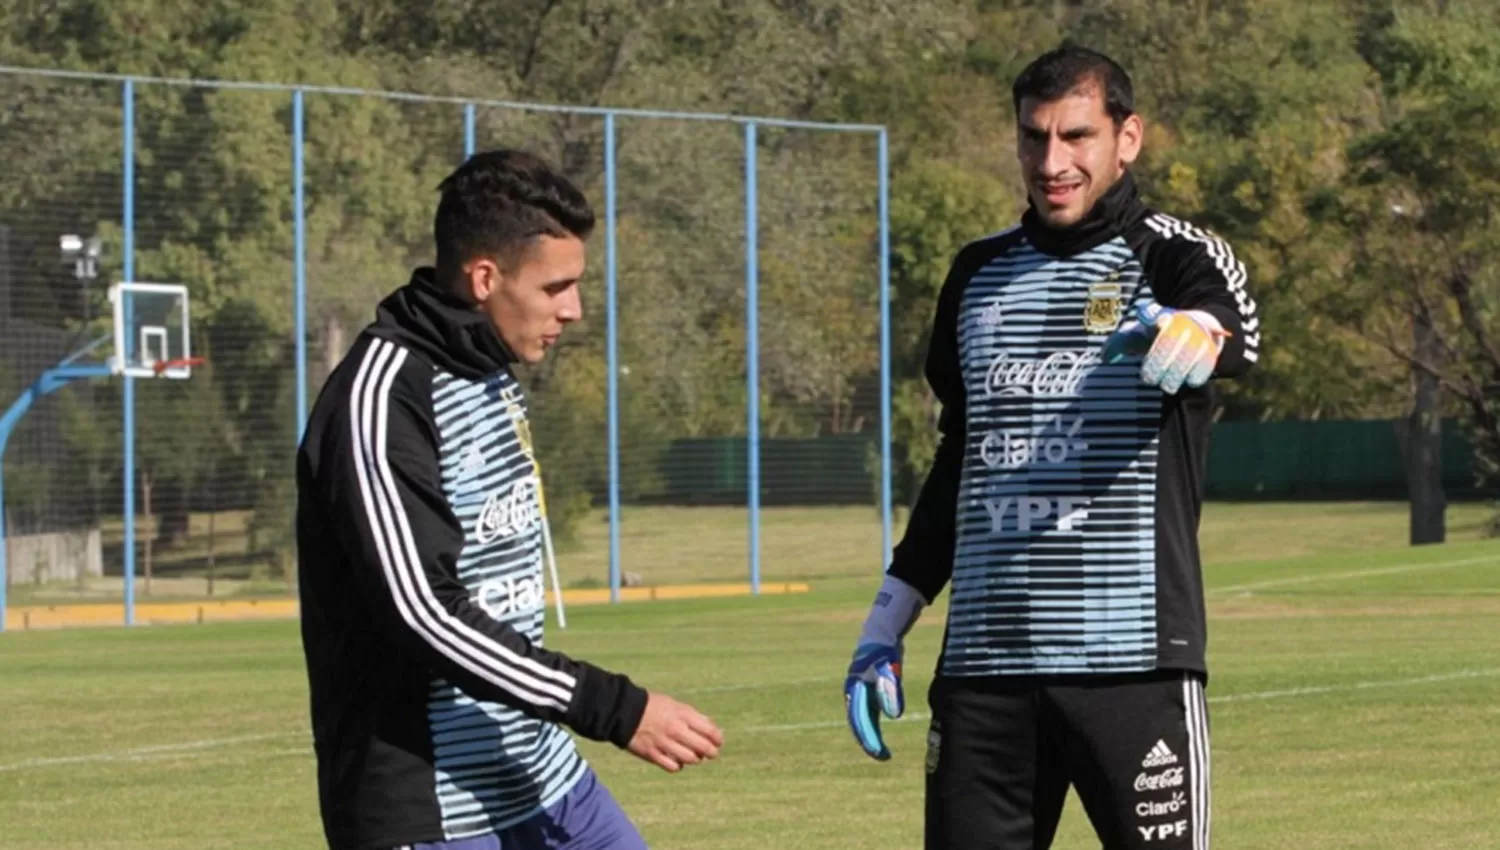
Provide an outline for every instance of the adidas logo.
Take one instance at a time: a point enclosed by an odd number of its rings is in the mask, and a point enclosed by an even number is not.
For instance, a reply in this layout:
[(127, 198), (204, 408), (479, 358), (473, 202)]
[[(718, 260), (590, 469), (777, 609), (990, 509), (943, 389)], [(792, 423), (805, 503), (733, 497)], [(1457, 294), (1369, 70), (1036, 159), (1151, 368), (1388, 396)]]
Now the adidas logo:
[(1159, 740), (1156, 744), (1148, 753), (1142, 763), (1142, 768), (1156, 768), (1176, 764), (1178, 760), (1177, 756), (1173, 753), (1163, 740)]

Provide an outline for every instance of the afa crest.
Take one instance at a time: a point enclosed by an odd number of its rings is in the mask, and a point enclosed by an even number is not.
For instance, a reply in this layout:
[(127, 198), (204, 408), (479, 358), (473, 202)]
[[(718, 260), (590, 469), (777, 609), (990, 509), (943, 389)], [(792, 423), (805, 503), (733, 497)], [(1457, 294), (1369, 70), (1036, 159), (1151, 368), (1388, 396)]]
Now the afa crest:
[(520, 406), (512, 402), (507, 409), (519, 444), (523, 452), (528, 459), (534, 459), (535, 455), (533, 442), (529, 422)]
[(1118, 272), (1114, 272), (1103, 282), (1090, 285), (1083, 315), (1083, 326), (1089, 334), (1110, 334), (1114, 331), (1123, 317), (1124, 309), (1124, 288), (1118, 281)]
[(521, 403), (518, 392), (512, 387), (506, 387), (501, 391), (500, 399), (506, 406), (506, 412), (511, 421), (512, 427), (520, 447), (527, 459), (535, 463), (535, 454), (534, 445), (528, 419)]
[(935, 773), (940, 763), (941, 757), (941, 732), (939, 723), (933, 719), (928, 732), (925, 765), (926, 772), (930, 774)]

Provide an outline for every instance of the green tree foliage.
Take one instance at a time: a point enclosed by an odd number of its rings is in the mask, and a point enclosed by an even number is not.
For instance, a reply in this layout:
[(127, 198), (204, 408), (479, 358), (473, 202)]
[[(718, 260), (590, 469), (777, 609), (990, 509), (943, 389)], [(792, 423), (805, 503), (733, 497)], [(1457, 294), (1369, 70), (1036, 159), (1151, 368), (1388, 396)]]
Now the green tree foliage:
[(1494, 131), (1500, 116), (1500, 52), (1483, 33), (1500, 23), (1500, 13), (1491, 4), (1447, 3), (1433, 10), (1381, 15), (1370, 21), (1362, 52), (1379, 82), (1380, 116), (1349, 144), (1350, 178), (1321, 208), (1352, 236), (1344, 277), (1351, 285), (1331, 290), (1325, 312), (1420, 374), (1433, 378), (1467, 421), (1484, 477), (1500, 481), (1500, 258), (1495, 247), (1500, 244), (1500, 184), (1492, 165), (1500, 155), (1500, 137)]
[[(1070, 37), (1112, 52), (1133, 72), (1149, 135), (1138, 173), (1149, 201), (1225, 236), (1246, 264), (1267, 332), (1262, 369), (1222, 394), (1223, 415), (1253, 418), (1396, 417), (1409, 406), (1412, 351), (1400, 345), (1413, 308), (1427, 312), (1447, 346), (1433, 367), (1479, 435), (1493, 433), (1497, 296), (1493, 221), (1497, 77), (1493, 5), (1474, 2), (1063, 0), (722, 0), (686, 5), (665, 0), (443, 0), (439, 2), (92, 0), (46, 3), (0, 0), (0, 63), (121, 73), (307, 83), (476, 97), (886, 123), (891, 133), (891, 305), (898, 502), (910, 501), (931, 458), (936, 407), (921, 376), (935, 300), (951, 259), (965, 242), (1011, 226), (1026, 203), (1014, 157), (1010, 80), (1037, 53)], [(283, 551), (290, 528), (293, 399), (291, 96), (276, 92), (140, 84), (136, 89), (137, 278), (190, 283), (199, 349), (213, 359), (188, 388), (142, 394), (142, 415), (169, 427), (142, 436), (141, 460), (165, 495), (152, 509), (178, 512), (208, 487), (222, 506), (248, 509), (257, 548)], [(618, 144), (622, 490), (633, 499), (658, 492), (657, 461), (676, 438), (745, 433), (744, 137), (739, 126), (620, 118)], [(771, 437), (873, 432), (877, 341), (874, 139), (762, 128), (758, 133), (762, 428)], [(462, 157), (460, 105), (312, 93), (305, 100), (309, 368), (314, 391), (382, 297), (429, 257), (436, 182)], [(0, 222), (55, 221), (105, 237), (105, 277), (121, 274), (119, 85), (3, 75), (0, 79)], [(605, 485), (605, 352), (602, 237), (595, 239), (585, 291), (586, 320), (554, 361), (528, 373), (550, 506), (559, 535)], [(475, 122), (478, 146), (526, 145), (559, 162), (603, 209), (603, 122), (597, 117), (482, 107)], [(102, 391), (88, 416), (65, 416), (73, 443), (100, 469), (110, 464), (115, 397)], [(11, 244), (18, 263), (57, 275), (53, 230), (38, 229)], [(54, 326), (78, 321), (62, 298), (27, 317)]]

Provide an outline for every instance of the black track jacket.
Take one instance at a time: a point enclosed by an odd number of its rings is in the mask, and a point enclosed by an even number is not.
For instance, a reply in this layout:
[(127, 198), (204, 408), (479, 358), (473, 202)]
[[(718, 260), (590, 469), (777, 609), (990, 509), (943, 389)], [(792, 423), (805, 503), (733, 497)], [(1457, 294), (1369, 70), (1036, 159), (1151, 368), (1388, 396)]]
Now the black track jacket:
[(513, 359), (486, 317), (438, 291), (426, 267), (385, 300), (319, 394), (297, 457), (297, 528), (302, 636), (308, 672), (320, 803), (327, 840), (333, 848), (387, 848), (489, 833), (525, 819), (564, 795), (586, 770), (565, 725), (586, 738), (627, 746), (643, 714), (647, 693), (627, 678), (541, 647), (544, 609), (539, 495), (523, 395), (509, 368)]

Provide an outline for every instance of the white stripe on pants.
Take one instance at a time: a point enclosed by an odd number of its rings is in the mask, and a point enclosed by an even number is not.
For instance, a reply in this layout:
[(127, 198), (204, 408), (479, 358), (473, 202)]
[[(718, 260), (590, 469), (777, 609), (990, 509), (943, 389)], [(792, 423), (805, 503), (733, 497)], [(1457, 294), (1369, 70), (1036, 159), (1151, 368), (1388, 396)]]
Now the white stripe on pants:
[(1193, 674), (1185, 674), (1183, 680), (1183, 694), (1189, 749), (1189, 762), (1191, 806), (1192, 850), (1209, 850), (1211, 815), (1211, 772), (1209, 730), (1206, 699), (1201, 681)]

